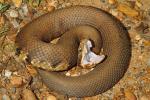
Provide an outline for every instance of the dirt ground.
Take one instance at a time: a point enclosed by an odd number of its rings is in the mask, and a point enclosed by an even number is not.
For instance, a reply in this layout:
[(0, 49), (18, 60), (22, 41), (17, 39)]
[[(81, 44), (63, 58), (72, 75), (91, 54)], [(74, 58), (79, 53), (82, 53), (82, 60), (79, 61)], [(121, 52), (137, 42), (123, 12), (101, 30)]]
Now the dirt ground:
[[(0, 100), (150, 100), (150, 1), (148, 0), (0, 0)], [(125, 26), (127, 28), (131, 38), (132, 44), (132, 54), (131, 61), (129, 67), (124, 77), (112, 88), (106, 92), (92, 97), (76, 98), (74, 97), (70, 98), (50, 90), (44, 85), (37, 74), (37, 72), (31, 65), (27, 64), (24, 60), (26, 56), (22, 54), (18, 56), (16, 53), (16, 46), (14, 42), (18, 31), (22, 27), (35, 18), (47, 12), (56, 11), (54, 10), (74, 5), (88, 5), (100, 8), (110, 13), (118, 18)], [(71, 72), (71, 74), (77, 74), (77, 72)]]

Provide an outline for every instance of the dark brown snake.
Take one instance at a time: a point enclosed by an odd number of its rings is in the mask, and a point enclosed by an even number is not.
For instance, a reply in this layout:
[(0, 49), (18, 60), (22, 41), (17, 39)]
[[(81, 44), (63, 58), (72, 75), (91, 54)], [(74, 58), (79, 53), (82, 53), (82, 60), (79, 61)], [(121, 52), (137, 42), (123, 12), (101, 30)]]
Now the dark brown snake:
[[(58, 37), (70, 29), (77, 26), (81, 26), (85, 25), (90, 26), (98, 30), (102, 38), (103, 43), (102, 44), (103, 51), (107, 58), (103, 62), (99, 64), (90, 72), (84, 75), (79, 76), (75, 77), (69, 77), (57, 72), (50, 72), (38, 69), (38, 71), (44, 82), (50, 89), (69, 96), (74, 96), (78, 97), (91, 96), (99, 94), (104, 92), (113, 87), (124, 75), (128, 67), (130, 61), (131, 55), (131, 45), (129, 36), (127, 31), (121, 22), (111, 15), (104, 11), (94, 7), (84, 6), (75, 6), (66, 8), (54, 11), (55, 12), (48, 13), (41, 16), (25, 26), (18, 34), (16, 38), (16, 42), (19, 47), (23, 50), (27, 51), (29, 54), (29, 60), (36, 59), (42, 60), (46, 59), (51, 62), (54, 62), (53, 66), (58, 65), (56, 64), (62, 63), (63, 59), (68, 59), (69, 64), (75, 65), (76, 61), (74, 59), (76, 56), (77, 50), (72, 47), (65, 47), (69, 49), (64, 49), (63, 46), (68, 46), (64, 44), (62, 47), (61, 45), (53, 46), (52, 44), (48, 46), (48, 43), (44, 43), (50, 41), (53, 39)], [(75, 40), (79, 38), (75, 38), (72, 42), (69, 40), (71, 42), (64, 42), (75, 46), (77, 48), (79, 44)], [(67, 58), (69, 54), (74, 57)], [(65, 38), (66, 41), (70, 38)]]

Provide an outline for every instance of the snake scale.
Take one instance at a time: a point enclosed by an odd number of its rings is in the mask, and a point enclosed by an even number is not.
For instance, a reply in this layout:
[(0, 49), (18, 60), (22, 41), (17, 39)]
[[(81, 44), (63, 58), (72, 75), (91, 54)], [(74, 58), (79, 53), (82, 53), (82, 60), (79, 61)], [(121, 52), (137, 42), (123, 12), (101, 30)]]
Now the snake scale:
[[(49, 59), (48, 55), (50, 55), (51, 60), (59, 64), (59, 59), (57, 62), (57, 58), (62, 60), (61, 56), (67, 56), (70, 54), (76, 53), (73, 47), (71, 51), (66, 51), (69, 53), (64, 53), (63, 49), (55, 48), (47, 46), (47, 43), (53, 39), (59, 37), (69, 29), (77, 26), (81, 26), (85, 25), (90, 26), (98, 30), (100, 35), (102, 38), (102, 43), (103, 53), (108, 57), (103, 62), (99, 64), (91, 71), (87, 74), (75, 77), (68, 77), (61, 73), (57, 72), (49, 72), (41, 69), (37, 69), (43, 81), (50, 89), (69, 96), (74, 96), (78, 97), (91, 96), (99, 94), (104, 92), (113, 87), (124, 75), (128, 67), (130, 61), (131, 55), (131, 44), (129, 35), (126, 29), (121, 22), (110, 14), (98, 8), (93, 7), (89, 6), (72, 6), (74, 7), (63, 8), (50, 13), (45, 14), (35, 19), (31, 22), (21, 29), (16, 38), (16, 43), (21, 49), (29, 52), (29, 59), (37, 58), (41, 59), (45, 58)], [(60, 55), (52, 52), (61, 51)], [(76, 41), (70, 43), (72, 43), (76, 44)], [(68, 39), (66, 38), (64, 41)]]

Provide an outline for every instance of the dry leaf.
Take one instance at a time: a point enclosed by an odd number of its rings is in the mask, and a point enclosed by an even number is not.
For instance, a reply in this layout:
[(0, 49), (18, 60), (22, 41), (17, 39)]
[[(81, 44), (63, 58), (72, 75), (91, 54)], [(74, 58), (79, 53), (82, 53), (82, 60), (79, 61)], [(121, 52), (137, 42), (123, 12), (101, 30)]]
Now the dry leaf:
[(127, 5), (125, 4), (119, 4), (117, 8), (118, 10), (128, 16), (133, 17), (137, 17), (139, 14), (139, 12), (134, 9), (133, 9)]
[(129, 90), (125, 90), (125, 100), (137, 100), (137, 99), (134, 93)]
[(22, 2), (22, 0), (12, 0), (12, 2), (13, 2), (15, 6), (19, 8), (21, 6)]

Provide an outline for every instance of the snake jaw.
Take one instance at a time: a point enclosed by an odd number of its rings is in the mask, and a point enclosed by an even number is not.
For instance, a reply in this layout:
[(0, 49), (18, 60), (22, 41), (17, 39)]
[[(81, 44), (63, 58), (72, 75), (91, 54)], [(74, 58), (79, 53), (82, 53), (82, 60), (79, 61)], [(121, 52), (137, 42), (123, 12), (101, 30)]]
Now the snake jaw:
[(78, 51), (79, 51), (78, 59), (80, 59), (78, 61), (79, 65), (83, 67), (84, 68), (91, 68), (95, 66), (97, 64), (103, 61), (105, 57), (105, 55), (100, 54), (102, 55), (96, 55), (93, 51), (92, 53), (91, 49), (93, 46), (90, 40), (86, 39), (83, 39), (80, 44)]

